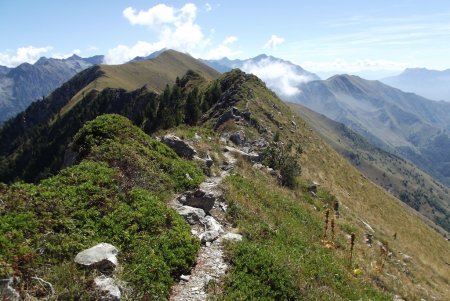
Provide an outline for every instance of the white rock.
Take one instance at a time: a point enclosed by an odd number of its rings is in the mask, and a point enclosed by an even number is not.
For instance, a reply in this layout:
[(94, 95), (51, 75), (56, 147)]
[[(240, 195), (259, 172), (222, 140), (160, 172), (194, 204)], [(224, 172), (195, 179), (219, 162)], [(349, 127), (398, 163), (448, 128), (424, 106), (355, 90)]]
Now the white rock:
[(182, 275), (181, 274), (180, 279), (187, 282), (188, 280), (189, 282), (190, 276), (191, 275)]
[(98, 290), (107, 294), (101, 298), (101, 300), (110, 301), (117, 301), (121, 299), (121, 293), (119, 287), (117, 286), (112, 278), (102, 275), (96, 278), (95, 277), (94, 282)]
[(80, 252), (76, 255), (75, 260), (76, 263), (86, 266), (93, 266), (97, 267), (100, 271), (106, 273), (112, 273), (118, 264), (117, 256), (119, 251), (112, 245), (107, 243), (101, 243), (93, 247)]
[(218, 238), (219, 237), (219, 233), (216, 231), (206, 231), (199, 236), (199, 237), (202, 243), (211, 242), (212, 242)]
[(233, 241), (237, 242), (242, 241), (243, 237), (242, 235), (234, 233), (227, 233), (221, 237), (221, 241), (224, 240), (229, 241)]
[(207, 216), (203, 219), (203, 223), (205, 224), (207, 230), (210, 231), (217, 231), (219, 234), (224, 232), (223, 229), (222, 225), (215, 219), (211, 216)]

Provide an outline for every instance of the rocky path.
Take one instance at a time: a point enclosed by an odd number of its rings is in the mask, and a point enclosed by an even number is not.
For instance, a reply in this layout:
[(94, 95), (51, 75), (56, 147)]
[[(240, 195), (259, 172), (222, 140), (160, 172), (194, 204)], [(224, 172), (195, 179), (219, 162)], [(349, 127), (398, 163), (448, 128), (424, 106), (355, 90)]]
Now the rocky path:
[(191, 301), (206, 300), (208, 297), (208, 288), (218, 282), (223, 275), (227, 272), (228, 265), (224, 257), (224, 250), (222, 244), (222, 240), (233, 240), (238, 241), (242, 239), (241, 235), (233, 233), (231, 225), (226, 222), (225, 218), (226, 204), (222, 197), (222, 192), (219, 187), (223, 179), (228, 175), (235, 165), (236, 160), (232, 153), (228, 151), (223, 153), (226, 159), (224, 163), (221, 167), (221, 172), (219, 176), (207, 178), (200, 186), (198, 190), (194, 192), (188, 192), (178, 196), (171, 202), (171, 206), (181, 214), (188, 222), (191, 226), (192, 230), (192, 234), (198, 236), (202, 243), (201, 247), (198, 254), (195, 267), (191, 271), (191, 275), (183, 275), (178, 283), (173, 286), (170, 298), (171, 301)]

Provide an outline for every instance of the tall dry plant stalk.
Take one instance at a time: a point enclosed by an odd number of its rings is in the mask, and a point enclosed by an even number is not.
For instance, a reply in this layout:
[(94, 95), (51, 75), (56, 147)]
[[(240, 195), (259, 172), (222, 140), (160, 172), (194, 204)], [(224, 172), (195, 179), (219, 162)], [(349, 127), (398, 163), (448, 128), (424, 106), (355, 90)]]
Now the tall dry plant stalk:
[(332, 240), (336, 239), (335, 238), (335, 221), (333, 217), (331, 220), (331, 226)]
[(356, 234), (352, 233), (350, 239), (350, 252), (349, 265), (350, 269), (352, 265), (352, 260), (354, 248), (355, 239), (355, 235)]
[(388, 253), (388, 247), (387, 242), (384, 246), (384, 244), (380, 245), (380, 254), (379, 261), (377, 265), (377, 269), (380, 273), (383, 270), (385, 263), (387, 259)]
[(328, 208), (325, 213), (325, 218), (324, 233), (323, 237), (326, 238), (327, 238), (327, 234), (329, 219), (330, 210)]

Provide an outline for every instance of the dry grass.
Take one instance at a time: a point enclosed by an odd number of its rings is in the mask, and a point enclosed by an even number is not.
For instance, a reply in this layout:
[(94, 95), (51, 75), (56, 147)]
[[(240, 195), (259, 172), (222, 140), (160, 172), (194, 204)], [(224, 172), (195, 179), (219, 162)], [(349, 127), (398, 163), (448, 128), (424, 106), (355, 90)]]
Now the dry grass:
[(92, 82), (74, 96), (60, 112), (63, 114), (68, 111), (86, 95), (92, 90), (101, 91), (106, 88), (118, 88), (130, 91), (146, 86), (150, 90), (158, 93), (164, 90), (166, 84), (173, 85), (177, 77), (181, 78), (189, 70), (196, 71), (208, 80), (216, 79), (219, 75), (218, 72), (188, 55), (172, 50), (168, 50), (154, 59), (117, 65), (101, 65), (101, 70), (104, 74)]

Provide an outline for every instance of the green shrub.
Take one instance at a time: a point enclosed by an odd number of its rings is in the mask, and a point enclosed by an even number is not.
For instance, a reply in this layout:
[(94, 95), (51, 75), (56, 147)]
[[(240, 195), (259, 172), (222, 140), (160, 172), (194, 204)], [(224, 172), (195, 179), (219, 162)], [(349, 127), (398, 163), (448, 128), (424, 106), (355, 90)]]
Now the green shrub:
[(297, 185), (296, 177), (301, 174), (301, 167), (299, 161), (299, 157), (303, 151), (300, 146), (294, 147), (292, 143), (285, 144), (279, 140), (278, 135), (275, 135), (274, 140), (266, 149), (263, 154), (262, 162), (266, 165), (276, 170), (280, 170), (281, 180), (281, 184), (290, 188), (295, 188)]
[(229, 292), (224, 300), (300, 300), (298, 292), (287, 272), (280, 263), (278, 263), (268, 249), (248, 242), (244, 242), (233, 246), (231, 254), (231, 263), (233, 266), (230, 276), (226, 280), (225, 284)]
[(78, 252), (101, 242), (111, 243), (119, 249), (120, 268), (118, 277), (126, 282), (131, 290), (128, 294), (130, 299), (163, 299), (167, 297), (171, 286), (181, 273), (187, 273), (195, 261), (200, 242), (191, 235), (189, 225), (172, 209), (167, 206), (166, 200), (174, 191), (195, 187), (202, 181), (203, 175), (196, 165), (178, 157), (171, 149), (149, 137), (123, 117), (116, 115), (103, 115), (86, 124), (75, 138), (74, 149), (80, 152), (83, 159), (80, 164), (64, 169), (57, 175), (42, 181), (37, 185), (20, 183), (0, 186), (0, 277), (6, 277), (14, 273), (22, 278), (21, 289), (32, 295), (35, 284), (31, 277), (36, 275), (51, 282), (56, 290), (57, 298), (66, 299), (94, 300), (86, 291), (92, 289), (90, 282), (96, 274), (91, 271), (83, 269), (73, 264), (73, 259)]

